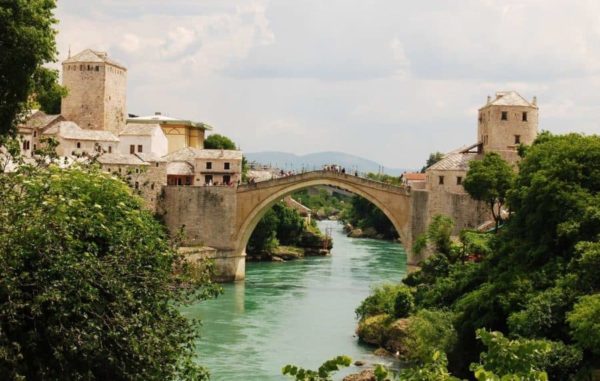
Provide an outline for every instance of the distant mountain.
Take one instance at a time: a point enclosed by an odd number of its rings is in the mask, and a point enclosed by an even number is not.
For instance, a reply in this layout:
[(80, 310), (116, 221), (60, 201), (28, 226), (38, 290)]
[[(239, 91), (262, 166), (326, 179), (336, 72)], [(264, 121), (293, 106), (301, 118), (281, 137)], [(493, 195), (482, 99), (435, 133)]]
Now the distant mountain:
[(406, 169), (382, 167), (379, 163), (357, 156), (340, 152), (320, 152), (304, 155), (297, 155), (289, 153), (273, 151), (263, 151), (265, 152), (247, 153), (244, 154), (249, 162), (255, 162), (260, 164), (282, 169), (287, 170), (302, 170), (303, 168), (307, 170), (319, 169), (326, 165), (334, 164), (342, 166), (349, 172), (356, 170), (360, 172), (372, 172), (376, 173), (382, 171), (387, 174), (392, 175), (400, 175)]

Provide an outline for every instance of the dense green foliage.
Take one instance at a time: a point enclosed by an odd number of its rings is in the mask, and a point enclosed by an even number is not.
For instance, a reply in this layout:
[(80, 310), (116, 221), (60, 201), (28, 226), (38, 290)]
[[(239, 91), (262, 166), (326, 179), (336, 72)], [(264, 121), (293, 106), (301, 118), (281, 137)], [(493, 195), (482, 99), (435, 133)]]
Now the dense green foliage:
[(166, 380), (203, 379), (207, 373), (193, 362), (195, 340), (197, 336), (195, 326), (178, 312), (177, 305), (215, 295), (216, 289), (210, 285), (207, 272), (200, 268), (193, 269), (198, 278), (191, 277), (191, 270), (173, 250), (161, 225), (147, 212), (141, 209), (142, 203), (122, 181), (93, 169), (61, 169), (51, 166), (45, 168), (22, 166), (17, 173), (0, 177), (0, 330), (0, 372), (4, 379)]
[[(503, 228), (496, 235), (471, 232), (460, 233), (460, 242), (450, 241), (448, 225), (443, 219), (435, 220), (431, 230), (437, 233), (424, 235), (422, 244), (430, 244), (436, 253), (423, 263), (420, 271), (411, 274), (403, 281), (414, 291), (415, 311), (408, 319), (412, 319), (423, 311), (442, 308), (449, 311), (457, 340), (451, 348), (446, 348), (449, 369), (455, 376), (468, 377), (474, 371), (479, 380), (544, 380), (547, 374), (549, 380), (565, 380), (583, 376), (600, 362), (600, 338), (598, 334), (600, 323), (600, 242), (600, 137), (575, 134), (556, 136), (544, 133), (526, 150), (517, 175), (496, 190), (495, 198), (505, 198), (511, 213)], [(378, 300), (386, 300), (386, 295), (379, 295)], [(514, 175), (502, 175), (506, 179)]]
[(205, 139), (204, 144), (204, 149), (219, 149), (232, 150), (236, 150), (236, 144), (229, 138), (223, 135), (217, 134), (211, 134)]
[(56, 5), (54, 0), (11, 0), (13, 1), (0, 1), (0, 135), (14, 134), (18, 123), (30, 107), (29, 100), (36, 87), (36, 77), (40, 79), (43, 64), (54, 60), (56, 55), (55, 36), (53, 11)]
[(473, 199), (485, 202), (489, 207), (496, 224), (496, 231), (499, 224), (502, 220), (502, 207), (504, 206), (508, 192), (511, 188), (514, 178), (514, 174), (513, 170), (508, 163), (503, 160), (497, 153), (487, 153), (482, 160), (476, 160), (471, 162), (466, 176), (463, 183), (464, 188)]
[(600, 294), (595, 294), (582, 297), (575, 305), (573, 309), (568, 315), (568, 322), (570, 326), (572, 334), (577, 344), (583, 349), (588, 350), (596, 356), (600, 356)]
[(252, 254), (263, 253), (268, 253), (275, 249), (279, 244), (284, 245), (293, 246), (299, 244), (303, 234), (307, 228), (303, 219), (296, 210), (288, 207), (282, 202), (278, 202), (270, 209), (266, 212), (255, 228), (249, 240), (247, 247), (247, 251)]

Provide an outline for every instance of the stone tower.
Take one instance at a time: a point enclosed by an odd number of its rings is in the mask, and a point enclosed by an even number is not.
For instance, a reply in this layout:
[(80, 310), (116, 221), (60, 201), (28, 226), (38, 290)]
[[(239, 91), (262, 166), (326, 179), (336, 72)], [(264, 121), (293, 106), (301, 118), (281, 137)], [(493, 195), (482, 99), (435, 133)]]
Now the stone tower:
[(126, 113), (126, 83), (127, 69), (120, 64), (108, 58), (108, 53), (87, 49), (76, 55), (62, 62), (63, 74), (63, 84), (68, 90), (68, 95), (62, 99), (61, 114), (68, 120), (73, 121), (84, 129), (107, 130), (118, 136), (119, 132), (125, 127)]
[(478, 130), (478, 140), (482, 153), (493, 152), (500, 154), (502, 158), (512, 164), (516, 163), (519, 159), (517, 151), (519, 144), (531, 145), (537, 136), (538, 122), (538, 110), (536, 98), (529, 102), (514, 91), (496, 92), (495, 100), (489, 97), (486, 105), (479, 109)]

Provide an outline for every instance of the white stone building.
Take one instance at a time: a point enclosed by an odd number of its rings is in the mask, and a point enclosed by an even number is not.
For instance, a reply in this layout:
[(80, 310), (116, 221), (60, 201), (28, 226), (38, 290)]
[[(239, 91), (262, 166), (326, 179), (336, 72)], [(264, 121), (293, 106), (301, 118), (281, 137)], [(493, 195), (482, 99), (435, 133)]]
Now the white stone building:
[(168, 141), (162, 129), (159, 124), (148, 124), (128, 123), (119, 136), (120, 142), (120, 152), (124, 154), (132, 154), (136, 153), (141, 154), (151, 154), (160, 157), (167, 155), (168, 151)]
[(58, 156), (95, 156), (102, 153), (110, 153), (117, 152), (119, 145), (119, 140), (114, 134), (109, 131), (82, 129), (75, 123), (71, 121), (60, 121), (44, 131), (42, 135), (48, 137), (52, 137), (56, 139), (58, 143), (57, 152)]
[(127, 124), (150, 124), (154, 125), (158, 124), (162, 129), (168, 141), (168, 153), (172, 153), (181, 149), (186, 148), (200, 149), (204, 148), (205, 131), (213, 129), (212, 127), (202, 122), (196, 122), (189, 120), (175, 118), (164, 115), (160, 112), (156, 112), (154, 115), (133, 117), (127, 120)]

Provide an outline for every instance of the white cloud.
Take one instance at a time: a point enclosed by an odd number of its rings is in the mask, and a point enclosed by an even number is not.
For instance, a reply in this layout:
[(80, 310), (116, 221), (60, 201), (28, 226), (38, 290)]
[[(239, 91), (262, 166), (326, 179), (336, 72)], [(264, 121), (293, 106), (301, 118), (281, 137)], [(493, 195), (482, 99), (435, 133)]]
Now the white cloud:
[(158, 111), (208, 122), (219, 132), (233, 137), (246, 151), (275, 150), (303, 153), (325, 150), (338, 150), (358, 154), (381, 162), (388, 167), (420, 167), (430, 151), (447, 151), (476, 139), (476, 110), (497, 90), (515, 89), (528, 98), (537, 95), (540, 107), (540, 128), (558, 132), (574, 131), (598, 132), (600, 95), (596, 91), (600, 84), (600, 1), (494, 0), (465, 0), (461, 2), (376, 0), (229, 0), (97, 0), (93, 6), (78, 0), (60, 0), (58, 12), (60, 57), (65, 59), (69, 45), (74, 53), (88, 47), (105, 50), (129, 68), (128, 104), (130, 111), (142, 114)]

